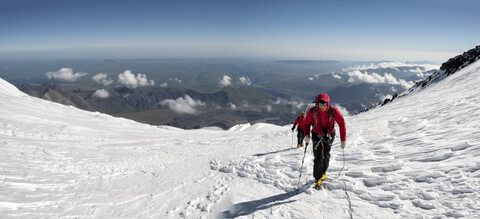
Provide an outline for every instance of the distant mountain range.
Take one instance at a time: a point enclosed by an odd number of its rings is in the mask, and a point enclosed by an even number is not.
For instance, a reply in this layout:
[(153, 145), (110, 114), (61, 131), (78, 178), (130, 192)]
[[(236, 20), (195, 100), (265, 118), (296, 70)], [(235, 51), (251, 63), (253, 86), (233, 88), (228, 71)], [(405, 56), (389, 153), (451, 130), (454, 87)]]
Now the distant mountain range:
[[(94, 97), (95, 90), (84, 91), (73, 87), (54, 83), (47, 83), (39, 86), (34, 86), (26, 84), (16, 85), (20, 90), (30, 95), (55, 102), (91, 111), (97, 111), (113, 115), (120, 116), (142, 122), (156, 125), (165, 124), (187, 129), (208, 126), (217, 126), (225, 129), (239, 123), (245, 123), (257, 121), (262, 121), (277, 124), (287, 123), (294, 118), (288, 107), (277, 105), (271, 106), (275, 101), (275, 97), (260, 90), (245, 86), (237, 88), (227, 88), (214, 93), (204, 93), (178, 88), (153, 88), (132, 89), (125, 87), (114, 88), (108, 90), (109, 98)], [(176, 113), (167, 106), (164, 101), (169, 100), (173, 101), (187, 97), (198, 102), (198, 113)], [(184, 106), (179, 103), (179, 107), (189, 107), (188, 103)], [(272, 107), (270, 110), (267, 105)]]
[[(203, 93), (188, 89), (170, 87), (166, 88), (152, 87), (147, 87), (132, 89), (125, 87), (113, 88), (106, 90), (109, 94), (108, 98), (100, 98), (94, 95), (97, 90), (83, 90), (70, 86), (53, 83), (48, 83), (37, 86), (25, 84), (16, 85), (20, 90), (32, 96), (67, 105), (71, 105), (81, 109), (100, 112), (131, 119), (141, 122), (156, 125), (168, 125), (188, 129), (198, 128), (208, 126), (216, 126), (227, 129), (236, 124), (245, 123), (266, 122), (279, 125), (292, 124), (298, 113), (306, 107), (305, 103), (290, 100), (291, 96), (285, 93), (268, 91), (248, 86), (244, 86), (237, 88), (228, 87), (213, 93)], [(378, 93), (392, 92), (390, 86), (374, 86), (364, 83), (357, 85), (335, 87), (328, 92), (336, 103), (348, 108), (360, 107), (360, 105), (371, 106), (379, 103)], [(187, 97), (196, 102), (197, 113), (179, 113), (169, 107), (168, 101), (172, 102), (181, 108), (176, 110), (181, 112), (183, 107), (189, 107)]]
[[(266, 61), (200, 60), (161, 59), (157, 60), (141, 59), (137, 60), (91, 60), (44, 63), (6, 63), (1, 75), (10, 77), (10, 81), (25, 82), (16, 84), (18, 88), (29, 95), (91, 111), (96, 111), (155, 125), (168, 125), (188, 129), (209, 126), (216, 126), (226, 129), (240, 123), (266, 122), (278, 125), (291, 124), (300, 112), (320, 93), (328, 93), (335, 105), (340, 106), (352, 115), (379, 104), (386, 97), (390, 97), (405, 90), (405, 85), (397, 82), (401, 80), (415, 81), (422, 77), (417, 72), (427, 72), (429, 64), (399, 63), (391, 62), (357, 63), (331, 61), (297, 60)], [(89, 77), (83, 77), (74, 82), (51, 81), (45, 78), (46, 69), (59, 69), (60, 66), (75, 67), (75, 72), (90, 72)], [(132, 72), (145, 73), (149, 80), (156, 82), (155, 86), (146, 86), (130, 87), (114, 80), (119, 76), (112, 72), (121, 72), (126, 69), (138, 69)], [(114, 82), (107, 86), (91, 79), (99, 71), (103, 72), (104, 78)], [(224, 85), (220, 83), (223, 78), (229, 78), (229, 82)]]

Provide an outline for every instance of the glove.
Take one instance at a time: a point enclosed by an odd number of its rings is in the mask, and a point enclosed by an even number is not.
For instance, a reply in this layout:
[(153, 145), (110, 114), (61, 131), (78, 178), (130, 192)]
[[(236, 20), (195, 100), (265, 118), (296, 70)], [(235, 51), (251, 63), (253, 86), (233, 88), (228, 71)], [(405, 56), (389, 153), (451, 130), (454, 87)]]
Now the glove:
[(292, 132), (294, 131), (294, 127), (291, 128)]
[(308, 136), (305, 136), (305, 140), (306, 144), (308, 144), (310, 140), (310, 136), (306, 135)]
[(341, 144), (341, 148), (344, 149), (346, 145), (346, 141), (342, 141)]

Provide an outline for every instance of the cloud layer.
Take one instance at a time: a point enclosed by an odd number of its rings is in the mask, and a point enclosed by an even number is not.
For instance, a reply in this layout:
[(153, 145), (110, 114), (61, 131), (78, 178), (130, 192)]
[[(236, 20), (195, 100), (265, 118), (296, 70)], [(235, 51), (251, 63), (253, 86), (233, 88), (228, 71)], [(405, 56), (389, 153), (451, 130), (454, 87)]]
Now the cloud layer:
[(350, 77), (348, 81), (348, 82), (352, 83), (356, 82), (375, 83), (379, 83), (396, 85), (400, 85), (406, 88), (413, 86), (414, 82), (408, 82), (402, 79), (396, 79), (395, 77), (388, 73), (386, 73), (382, 76), (376, 73), (371, 73), (370, 75), (367, 71), (363, 73), (358, 70), (354, 70), (356, 71), (349, 72), (346, 74)]
[(415, 64), (404, 62), (383, 62), (376, 64), (372, 63), (369, 65), (356, 65), (342, 70), (345, 71), (349, 71), (360, 70), (360, 71), (364, 70), (381, 69), (391, 68), (395, 69), (399, 71), (398, 68), (405, 68), (403, 67), (415, 68), (417, 72), (418, 71), (431, 71), (429, 70), (439, 69), (440, 67), (439, 65), (425, 64)]
[(184, 98), (180, 97), (174, 100), (172, 99), (163, 100), (163, 101), (159, 103), (162, 105), (166, 105), (173, 111), (177, 113), (184, 114), (182, 113), (191, 114), (197, 114), (198, 112), (196, 108), (196, 107), (200, 106), (204, 106), (205, 104), (199, 100), (193, 100), (190, 96), (186, 95), (185, 96)]
[(46, 76), (49, 80), (54, 79), (62, 81), (70, 82), (74, 82), (80, 78), (88, 74), (88, 73), (81, 72), (79, 73), (73, 73), (73, 69), (71, 68), (62, 68), (58, 71), (54, 72), (52, 71), (45, 74)]
[(137, 76), (131, 73), (131, 70), (127, 70), (122, 73), (118, 75), (118, 79), (120, 83), (127, 86), (128, 87), (135, 88), (139, 86), (152, 86), (154, 85), (154, 81), (152, 80), (148, 80), (146, 75), (144, 74), (137, 74)]
[[(377, 64), (372, 63), (368, 65), (358, 65), (347, 68), (342, 70), (349, 76), (348, 82), (382, 83), (384, 84), (399, 85), (407, 89), (415, 84), (414, 82), (396, 78), (391, 74), (385, 72), (383, 76), (379, 74), (371, 71), (381, 71), (381, 69), (393, 69), (400, 73), (416, 73), (417, 76), (421, 78), (425, 75), (424, 72), (434, 70), (439, 68), (441, 66), (429, 64), (414, 64), (406, 62), (382, 62)], [(334, 73), (334, 77), (337, 78), (337, 77)]]

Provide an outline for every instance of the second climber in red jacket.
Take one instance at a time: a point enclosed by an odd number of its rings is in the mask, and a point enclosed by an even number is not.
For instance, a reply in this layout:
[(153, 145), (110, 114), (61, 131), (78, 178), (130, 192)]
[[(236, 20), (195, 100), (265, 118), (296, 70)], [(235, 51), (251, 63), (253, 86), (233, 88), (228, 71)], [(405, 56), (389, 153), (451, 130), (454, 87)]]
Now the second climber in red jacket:
[(296, 119), (292, 128), (292, 132), (293, 132), (296, 126), (297, 125), (298, 125), (297, 130), (298, 133), (297, 136), (298, 141), (297, 148), (303, 146), (304, 134), (304, 122), (303, 124), (305, 117), (305, 112), (302, 111), (297, 119)]
[(334, 124), (337, 123), (340, 129), (341, 148), (344, 149), (346, 142), (346, 128), (344, 118), (338, 108), (331, 105), (329, 96), (326, 94), (319, 94), (316, 99), (315, 103), (315, 107), (312, 107), (307, 114), (304, 121), (304, 126), (305, 138), (307, 145), (310, 139), (310, 125), (312, 128), (311, 138), (313, 147), (314, 158), (314, 169), (313, 173), (315, 180), (315, 188), (319, 189), (322, 182), (326, 177), (326, 172), (329, 166), (330, 154), (331, 147), (335, 137), (335, 129)]

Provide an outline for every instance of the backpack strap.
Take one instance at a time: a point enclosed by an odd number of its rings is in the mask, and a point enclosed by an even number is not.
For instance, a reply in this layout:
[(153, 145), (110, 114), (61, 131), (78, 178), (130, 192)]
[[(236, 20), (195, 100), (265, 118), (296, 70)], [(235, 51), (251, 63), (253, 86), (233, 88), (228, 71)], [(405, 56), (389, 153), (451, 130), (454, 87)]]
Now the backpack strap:
[[(329, 119), (329, 122), (332, 117), (333, 119), (334, 124), (336, 121), (335, 122), (335, 117), (334, 113), (333, 108), (331, 105), (329, 109), (330, 115), (328, 121)], [(316, 118), (317, 112), (317, 108), (315, 105), (314, 110), (313, 119), (315, 123), (315, 126), (314, 127), (318, 126)]]
[(333, 109), (334, 108), (330, 106), (330, 110), (329, 108), (331, 116), (333, 119), (335, 123), (335, 117)]

